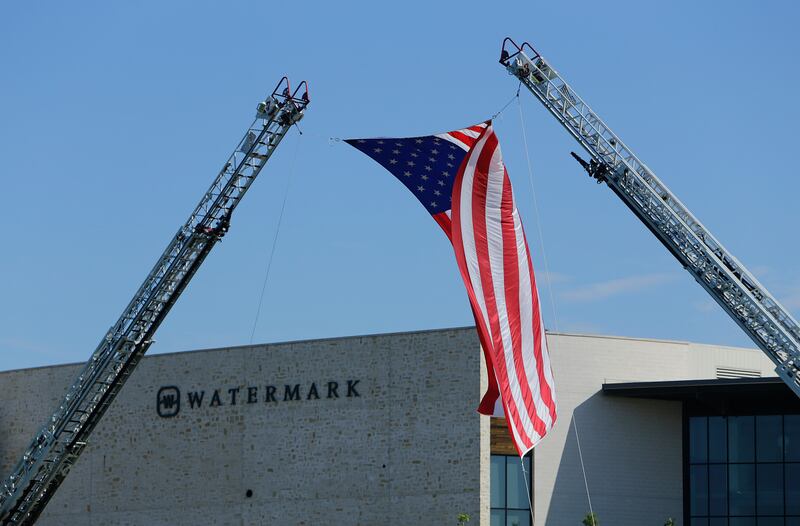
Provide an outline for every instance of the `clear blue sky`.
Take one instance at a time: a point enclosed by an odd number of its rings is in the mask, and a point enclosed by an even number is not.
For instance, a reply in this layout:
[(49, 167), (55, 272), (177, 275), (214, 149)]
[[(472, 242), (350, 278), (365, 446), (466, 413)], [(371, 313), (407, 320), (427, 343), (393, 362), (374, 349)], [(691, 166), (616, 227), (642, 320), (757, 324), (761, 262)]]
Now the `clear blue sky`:
[[(250, 121), (256, 104), (282, 75), (309, 80), (313, 99), (299, 136), (294, 132), (285, 140), (234, 216), (230, 233), (213, 252), (161, 328), (151, 353), (248, 344), (287, 177), (294, 174), (255, 342), (263, 342), (468, 325), (473, 322), (449, 245), (437, 226), (404, 187), (362, 154), (326, 137), (410, 136), (458, 128), (486, 119), (514, 95), (516, 83), (496, 62), (504, 36), (532, 42), (601, 116), (700, 218), (791, 310), (800, 311), (800, 276), (795, 224), (798, 216), (797, 105), (800, 7), (794, 2), (529, 2), (489, 7), (486, 3), (190, 2), (1, 3), (0, 8), (0, 159), (3, 247), (0, 262), (0, 370), (85, 360), (124, 307), (160, 253), (210, 183)], [(551, 280), (546, 275), (527, 173), (518, 107), (512, 104), (495, 123), (534, 254), (548, 329), (741, 345), (752, 345), (609, 190), (590, 181), (568, 154), (577, 145), (528, 93), (522, 99)], [(557, 315), (550, 310), (548, 283), (552, 283)]]

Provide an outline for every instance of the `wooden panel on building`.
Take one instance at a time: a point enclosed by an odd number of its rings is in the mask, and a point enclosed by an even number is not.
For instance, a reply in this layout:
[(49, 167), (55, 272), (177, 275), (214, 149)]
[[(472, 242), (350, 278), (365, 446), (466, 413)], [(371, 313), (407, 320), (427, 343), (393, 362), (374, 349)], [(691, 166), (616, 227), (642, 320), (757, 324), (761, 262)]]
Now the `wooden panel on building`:
[(490, 448), (491, 454), (502, 455), (518, 455), (517, 451), (509, 434), (505, 417), (490, 417)]

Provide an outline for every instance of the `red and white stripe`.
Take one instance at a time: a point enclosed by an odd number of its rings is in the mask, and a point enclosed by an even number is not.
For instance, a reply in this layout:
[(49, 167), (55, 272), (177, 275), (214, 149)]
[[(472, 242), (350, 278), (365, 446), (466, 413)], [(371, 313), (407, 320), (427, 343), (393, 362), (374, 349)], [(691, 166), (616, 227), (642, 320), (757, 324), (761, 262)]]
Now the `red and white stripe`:
[[(436, 135), (436, 136), (449, 142), (468, 152), (473, 147), (477, 140), (489, 124), (487, 123), (482, 123), (468, 128)], [(447, 211), (433, 215), (433, 217), (452, 241), (451, 213), (452, 209)]]
[(553, 381), (533, 269), (527, 243), (497, 139), (489, 122), (439, 136), (469, 151), (455, 179), (450, 213), (439, 214), (437, 220), (450, 235), (457, 261), (471, 301), (489, 370), (493, 371), (511, 434), (520, 455), (524, 455), (540, 441), (556, 421), (556, 404)]
[(485, 122), (480, 124), (456, 131), (436, 135), (440, 138), (455, 144), (468, 151), (472, 148), (477, 140), (489, 124)]

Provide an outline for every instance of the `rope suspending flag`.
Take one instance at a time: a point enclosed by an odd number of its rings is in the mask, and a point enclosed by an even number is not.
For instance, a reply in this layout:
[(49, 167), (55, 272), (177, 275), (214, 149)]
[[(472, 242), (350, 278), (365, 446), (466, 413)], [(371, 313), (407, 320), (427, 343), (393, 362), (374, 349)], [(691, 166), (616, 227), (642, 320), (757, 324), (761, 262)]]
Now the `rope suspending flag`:
[(556, 402), (553, 381), (531, 259), (527, 243), (499, 146), (490, 121), (464, 129), (430, 136), (403, 138), (352, 139), (347, 142), (372, 158), (388, 170), (412, 192), (446, 233), (454, 248), (456, 260), (470, 300), (489, 375), (489, 387), (478, 408), (481, 414), (491, 415), (496, 401), (500, 395), (511, 435), (521, 456), (531, 450), (556, 422)]

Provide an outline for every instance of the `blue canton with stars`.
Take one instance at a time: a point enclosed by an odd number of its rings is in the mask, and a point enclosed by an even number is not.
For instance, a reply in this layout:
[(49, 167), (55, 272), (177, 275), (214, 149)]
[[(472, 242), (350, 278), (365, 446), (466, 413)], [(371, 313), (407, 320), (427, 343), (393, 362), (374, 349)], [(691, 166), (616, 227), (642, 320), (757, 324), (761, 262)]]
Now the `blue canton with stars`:
[(453, 185), (457, 171), (467, 153), (463, 149), (448, 141), (435, 136), (405, 138), (350, 139), (345, 141), (369, 156), (389, 171), (407, 187), (419, 200), (430, 214), (434, 215), (452, 209), (451, 200)]

